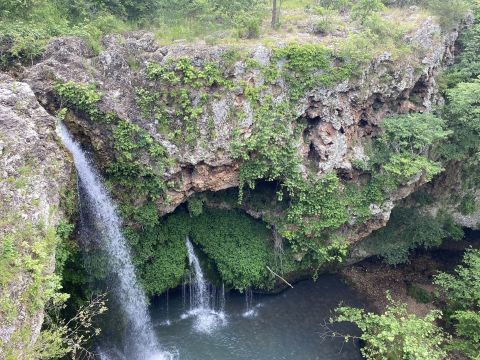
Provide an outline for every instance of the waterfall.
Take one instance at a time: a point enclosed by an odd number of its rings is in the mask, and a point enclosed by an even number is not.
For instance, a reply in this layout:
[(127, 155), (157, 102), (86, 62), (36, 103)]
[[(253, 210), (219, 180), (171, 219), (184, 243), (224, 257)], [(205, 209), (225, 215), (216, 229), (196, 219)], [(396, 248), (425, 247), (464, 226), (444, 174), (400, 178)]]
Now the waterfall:
[(92, 217), (99, 228), (98, 234), (101, 238), (100, 245), (108, 256), (109, 267), (112, 273), (116, 275), (118, 282), (115, 287), (115, 294), (119, 301), (129, 326), (129, 338), (133, 342), (126, 351), (127, 359), (149, 360), (172, 359), (173, 355), (162, 351), (155, 337), (148, 312), (147, 302), (144, 294), (137, 281), (134, 266), (132, 262), (130, 252), (121, 231), (121, 222), (115, 206), (103, 184), (100, 177), (79, 145), (73, 139), (63, 124), (58, 124), (57, 132), (66, 147), (72, 154), (80, 183), (85, 193), (85, 202)]
[[(222, 286), (222, 294), (220, 297), (220, 311), (215, 311), (215, 301), (216, 295), (212, 296), (211, 294), (216, 294), (216, 289), (207, 282), (201, 268), (199, 260), (194, 251), (192, 243), (187, 236), (186, 243), (190, 268), (189, 288), (190, 306), (190, 310), (185, 317), (195, 316), (194, 329), (203, 333), (210, 333), (219, 326), (226, 324), (226, 319), (223, 310), (225, 300), (224, 287)], [(211, 286), (212, 290), (209, 289)]]
[(192, 301), (195, 308), (204, 309), (209, 309), (209, 294), (207, 288), (207, 284), (197, 256), (195, 255), (193, 247), (189, 239), (187, 237), (186, 243), (188, 254), (189, 263), (193, 271), (194, 278), (190, 285), (194, 287), (190, 293), (194, 295), (193, 296)]
[(253, 292), (251, 288), (247, 287), (245, 290), (245, 311), (242, 315), (243, 317), (248, 318), (252, 318), (256, 317), (257, 313), (257, 309), (256, 308), (260, 305), (254, 306), (253, 305)]

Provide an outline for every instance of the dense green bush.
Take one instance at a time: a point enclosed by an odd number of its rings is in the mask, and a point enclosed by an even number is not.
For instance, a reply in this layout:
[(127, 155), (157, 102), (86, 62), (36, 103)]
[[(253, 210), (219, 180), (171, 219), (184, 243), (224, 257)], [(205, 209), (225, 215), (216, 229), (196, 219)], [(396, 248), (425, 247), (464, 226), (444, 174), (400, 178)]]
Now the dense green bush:
[(260, 37), (260, 32), (261, 18), (253, 16), (250, 14), (243, 12), (236, 16), (235, 20), (237, 31), (238, 37), (244, 39), (252, 39)]
[(264, 287), (272, 284), (266, 266), (274, 267), (269, 262), (273, 252), (270, 239), (271, 233), (262, 223), (254, 220), (242, 212), (209, 209), (192, 220), (191, 231), (191, 238), (204, 251), (207, 256), (213, 260), (225, 284), (242, 290), (249, 286)]
[(353, 19), (360, 20), (363, 24), (368, 18), (368, 17), (377, 12), (384, 10), (385, 6), (381, 0), (357, 0), (353, 6), (351, 11)]
[(447, 103), (444, 109), (444, 118), (448, 119), (448, 128), (454, 131), (449, 141), (442, 145), (442, 153), (447, 160), (463, 160), (477, 151), (480, 147), (480, 107), (478, 103), (478, 99), (480, 95), (480, 81), (460, 83), (455, 87), (447, 91)]
[[(149, 295), (160, 294), (170, 288), (175, 287), (181, 284), (188, 269), (185, 241), (188, 235), (213, 264), (220, 278), (226, 286), (242, 290), (250, 286), (266, 289), (274, 285), (266, 266), (276, 269), (271, 241), (271, 233), (262, 222), (253, 219), (243, 212), (204, 208), (201, 213), (197, 213), (193, 216), (185, 210), (181, 209), (159, 221), (149, 221), (147, 216), (145, 222), (136, 222), (127, 228), (126, 235), (133, 254), (135, 263), (142, 282)], [(137, 209), (137, 213), (150, 210), (142, 208)], [(290, 266), (287, 270), (295, 270)]]
[[(333, 320), (339, 322), (345, 321), (352, 322), (358, 326), (362, 333), (359, 337), (363, 344), (361, 351), (364, 357), (369, 360), (398, 359), (433, 360), (442, 360), (446, 358), (446, 351), (441, 348), (446, 338), (442, 330), (436, 324), (437, 320), (441, 318), (442, 313), (436, 310), (432, 311), (422, 318), (407, 312), (406, 305), (394, 302), (387, 293), (389, 304), (384, 314), (367, 313), (362, 309), (347, 307), (336, 308), (336, 316)], [(351, 337), (345, 336), (347, 342)]]
[(477, 359), (480, 352), (480, 250), (468, 249), (464, 255), (463, 264), (457, 266), (453, 274), (441, 273), (435, 277), (434, 283), (440, 287), (447, 302), (447, 313), (451, 322), (453, 322), (456, 337), (450, 347), (454, 349), (462, 351), (465, 355), (472, 359)]
[(384, 130), (384, 134), (375, 142), (375, 150), (371, 160), (373, 166), (390, 178), (398, 185), (409, 181), (416, 175), (423, 175), (429, 180), (435, 175), (442, 171), (440, 164), (429, 159), (432, 148), (448, 137), (452, 132), (445, 130), (445, 121), (431, 114), (413, 114), (398, 116), (385, 119), (381, 126)]

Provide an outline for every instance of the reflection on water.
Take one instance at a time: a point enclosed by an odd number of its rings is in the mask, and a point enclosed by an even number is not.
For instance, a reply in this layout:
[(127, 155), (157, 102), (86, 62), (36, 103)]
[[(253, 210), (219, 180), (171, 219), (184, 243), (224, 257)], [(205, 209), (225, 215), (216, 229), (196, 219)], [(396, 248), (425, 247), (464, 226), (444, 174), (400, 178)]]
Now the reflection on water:
[[(225, 326), (219, 327), (209, 333), (202, 333), (195, 330), (195, 317), (188, 316), (189, 309), (185, 307), (182, 297), (182, 291), (170, 293), (168, 308), (165, 295), (152, 302), (152, 317), (157, 335), (165, 347), (177, 349), (180, 360), (317, 360), (352, 360), (361, 359), (358, 344), (346, 343), (341, 339), (322, 339), (322, 324), (330, 318), (333, 310), (340, 302), (353, 306), (363, 306), (361, 302), (354, 292), (341, 282), (338, 276), (330, 275), (320, 276), (317, 282), (307, 281), (296, 284), (294, 289), (290, 289), (278, 295), (253, 295), (253, 299), (247, 298), (252, 304), (246, 304), (246, 295), (233, 292), (227, 293), (225, 308)], [(341, 324), (336, 330), (345, 333), (355, 333), (355, 328), (347, 324)]]

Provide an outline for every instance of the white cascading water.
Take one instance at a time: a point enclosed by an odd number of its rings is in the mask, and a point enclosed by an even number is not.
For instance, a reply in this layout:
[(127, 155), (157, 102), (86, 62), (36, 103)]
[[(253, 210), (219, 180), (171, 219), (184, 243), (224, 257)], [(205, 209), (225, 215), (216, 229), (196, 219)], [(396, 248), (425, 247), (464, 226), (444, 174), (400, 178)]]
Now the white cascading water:
[(130, 337), (134, 341), (131, 349), (127, 349), (127, 354), (128, 359), (149, 360), (156, 360), (173, 359), (173, 355), (161, 350), (153, 331), (144, 292), (139, 286), (136, 278), (134, 266), (131, 260), (131, 256), (121, 230), (121, 221), (117, 213), (115, 206), (103, 184), (101, 179), (79, 145), (73, 139), (64, 125), (60, 123), (57, 127), (57, 132), (66, 147), (72, 154), (79, 179), (82, 183), (86, 193), (88, 205), (97, 223), (101, 224), (102, 230), (102, 245), (109, 258), (109, 266), (111, 270), (118, 278), (118, 283), (116, 294), (123, 309), (125, 316), (128, 321)]
[(215, 311), (214, 306), (211, 306), (210, 301), (210, 297), (209, 285), (206, 281), (198, 258), (195, 253), (193, 246), (188, 237), (186, 243), (191, 274), (190, 283), (190, 310), (185, 317), (195, 316), (194, 328), (199, 332), (206, 333), (210, 333), (219, 326), (222, 326), (226, 324), (226, 319), (223, 311), (224, 301), (224, 288), (222, 285), (222, 296), (220, 302), (220, 311)]

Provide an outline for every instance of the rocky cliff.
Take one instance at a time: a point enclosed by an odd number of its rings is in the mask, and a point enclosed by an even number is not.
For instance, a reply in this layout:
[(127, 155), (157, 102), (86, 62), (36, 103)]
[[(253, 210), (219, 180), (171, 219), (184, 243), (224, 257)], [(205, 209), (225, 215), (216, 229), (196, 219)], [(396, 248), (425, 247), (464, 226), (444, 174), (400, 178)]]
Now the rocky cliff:
[(55, 250), (57, 243), (56, 228), (63, 216), (60, 206), (62, 195), (67, 188), (73, 186), (70, 180), (72, 168), (68, 156), (58, 144), (55, 135), (55, 118), (48, 114), (38, 102), (29, 85), (15, 80), (7, 75), (0, 74), (0, 250), (0, 276), (1, 282), (0, 305), (0, 358), (21, 359), (30, 357), (44, 319), (44, 307), (60, 286), (60, 279), (54, 274), (55, 266)]
[[(162, 182), (167, 185), (160, 201), (155, 201), (160, 215), (169, 213), (195, 193), (219, 190), (239, 186), (239, 169), (241, 160), (231, 155), (232, 143), (238, 138), (247, 139), (256, 127), (253, 101), (247, 91), (256, 88), (264, 97), (270, 97), (278, 104), (286, 99), (289, 87), (288, 81), (278, 78), (271, 83), (262, 69), (269, 66), (281, 69), (286, 59), (277, 59), (272, 49), (261, 46), (243, 49), (244, 56), (237, 59), (228, 59), (232, 52), (232, 47), (175, 45), (163, 47), (156, 44), (151, 34), (141, 32), (119, 36), (109, 36), (104, 39), (104, 50), (95, 56), (79, 38), (61, 38), (49, 44), (42, 60), (21, 74), (22, 80), (30, 84), (43, 106), (53, 111), (65, 105), (73, 110), (68, 114), (66, 120), (72, 130), (85, 144), (93, 149), (101, 167), (106, 171), (118, 155), (121, 145), (115, 144), (113, 127), (106, 121), (92, 120), (88, 109), (58, 96), (53, 87), (58, 83), (94, 84), (98, 98), (92, 104), (99, 109), (98, 114), (105, 119), (112, 114), (130, 124), (138, 125), (149, 139), (161, 145), (170, 161), (163, 164)], [(303, 131), (297, 131), (297, 151), (302, 160), (301, 174), (313, 173), (319, 177), (333, 170), (348, 181), (360, 181), (362, 174), (353, 164), (366, 159), (365, 147), (371, 137), (377, 135), (382, 118), (396, 114), (430, 110), (441, 100), (437, 95), (435, 76), (441, 69), (452, 61), (456, 31), (445, 36), (432, 19), (428, 17), (407, 39), (413, 51), (403, 59), (395, 59), (386, 51), (361, 68), (357, 76), (339, 80), (332, 86), (314, 86), (299, 98), (294, 108), (291, 128), (303, 127)], [(181, 91), (174, 81), (156, 82), (150, 64), (173, 68), (179, 59), (189, 59), (191, 67), (203, 69), (211, 64), (218, 66), (219, 76), (230, 84), (226, 87), (214, 82), (204, 91), (205, 84), (182, 84), (183, 88), (190, 87), (186, 109), (179, 109), (171, 102), (181, 98)], [(352, 240), (363, 237), (373, 230), (385, 224), (395, 201), (406, 196), (426, 179), (420, 175), (392, 193), (389, 200), (381, 204), (372, 204), (373, 217), (366, 226), (361, 226), (348, 234)], [(138, 158), (144, 169), (153, 165), (152, 157), (144, 154)], [(189, 130), (189, 116), (197, 123)], [(161, 100), (173, 94), (172, 99)], [(186, 115), (193, 110), (199, 113)]]

